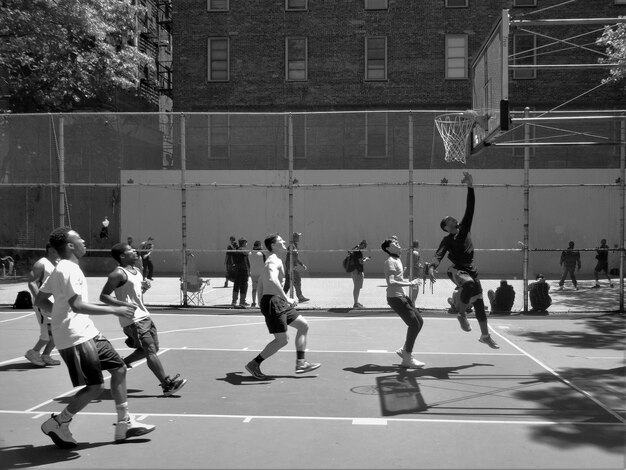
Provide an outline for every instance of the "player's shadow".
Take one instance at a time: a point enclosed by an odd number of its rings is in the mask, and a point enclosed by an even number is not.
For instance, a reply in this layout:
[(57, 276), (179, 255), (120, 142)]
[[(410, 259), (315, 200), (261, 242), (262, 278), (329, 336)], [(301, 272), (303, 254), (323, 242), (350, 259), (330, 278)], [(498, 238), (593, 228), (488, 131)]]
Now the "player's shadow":
[(343, 370), (359, 374), (381, 374), (397, 372), (401, 375), (409, 375), (415, 377), (431, 377), (444, 380), (452, 378), (449, 376), (458, 373), (458, 371), (479, 366), (486, 366), (493, 367), (494, 364), (476, 363), (447, 367), (428, 367), (420, 369), (409, 369), (402, 367), (398, 364), (388, 365), (366, 364), (356, 367), (348, 367)]
[(46, 367), (37, 366), (27, 361), (22, 362), (17, 362), (6, 364), (0, 366), (0, 372), (8, 371), (12, 371), (23, 372), (30, 371), (38, 369), (46, 369)]
[[(113, 397), (109, 388), (107, 388), (102, 390), (101, 394), (95, 399), (89, 403), (96, 403), (104, 401), (114, 401)], [(127, 393), (133, 398), (152, 398), (159, 395), (156, 394), (152, 395), (134, 395), (137, 393), (144, 391), (141, 389), (127, 389)], [(55, 398), (54, 401), (61, 404), (66, 404), (70, 403), (73, 398), (73, 394), (68, 396), (66, 396)]]
[(224, 377), (215, 379), (217, 380), (226, 382), (232, 385), (249, 385), (266, 384), (277, 379), (304, 379), (317, 377), (317, 375), (266, 375), (267, 378), (262, 380), (257, 379), (249, 375), (243, 375), (245, 372), (228, 372)]
[(79, 443), (77, 447), (72, 449), (62, 449), (53, 444), (38, 446), (30, 444), (12, 446), (4, 447), (0, 447), (0, 462), (2, 462), (1, 468), (6, 469), (20, 469), (44, 466), (61, 463), (73, 461), (81, 457), (80, 451), (111, 445), (144, 444), (151, 440), (143, 438), (137, 439), (126, 440), (121, 443), (116, 443), (112, 441), (84, 443)]

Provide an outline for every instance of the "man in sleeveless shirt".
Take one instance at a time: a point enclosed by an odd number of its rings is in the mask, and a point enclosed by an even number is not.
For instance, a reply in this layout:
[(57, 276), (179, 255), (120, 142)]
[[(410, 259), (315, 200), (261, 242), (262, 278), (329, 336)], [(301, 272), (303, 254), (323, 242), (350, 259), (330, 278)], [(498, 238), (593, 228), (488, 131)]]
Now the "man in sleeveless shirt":
[(145, 358), (149, 368), (159, 381), (165, 396), (171, 396), (183, 387), (187, 380), (180, 378), (179, 374), (172, 377), (165, 374), (164, 368), (157, 353), (159, 349), (159, 341), (156, 327), (148, 311), (143, 302), (143, 294), (150, 286), (150, 282), (144, 279), (142, 273), (136, 265), (139, 256), (136, 250), (126, 243), (118, 243), (112, 247), (111, 252), (113, 258), (119, 263), (118, 267), (109, 274), (107, 281), (100, 294), (100, 301), (108, 305), (134, 308), (134, 314), (132, 318), (119, 317), (119, 320), (124, 332), (127, 336), (126, 344), (135, 350), (123, 360), (129, 368), (133, 362)]

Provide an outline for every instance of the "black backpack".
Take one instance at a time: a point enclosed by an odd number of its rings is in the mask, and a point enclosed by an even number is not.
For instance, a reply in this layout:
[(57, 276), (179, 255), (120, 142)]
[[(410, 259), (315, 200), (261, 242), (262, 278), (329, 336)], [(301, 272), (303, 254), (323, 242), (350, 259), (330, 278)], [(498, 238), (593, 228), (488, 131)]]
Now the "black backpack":
[(13, 309), (33, 309), (33, 304), (31, 295), (29, 291), (24, 290), (18, 292), (17, 296), (13, 305)]
[(344, 270), (347, 272), (351, 272), (355, 270), (356, 266), (355, 267), (355, 262), (353, 256), (353, 252), (349, 251), (347, 255), (342, 262)]

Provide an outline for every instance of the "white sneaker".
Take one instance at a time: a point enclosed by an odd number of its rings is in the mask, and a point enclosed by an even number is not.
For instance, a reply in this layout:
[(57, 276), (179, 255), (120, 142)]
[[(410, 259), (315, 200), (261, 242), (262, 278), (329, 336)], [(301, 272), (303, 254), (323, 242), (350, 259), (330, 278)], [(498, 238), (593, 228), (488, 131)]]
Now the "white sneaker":
[(69, 422), (60, 423), (55, 419), (55, 415), (51, 415), (49, 419), (42, 424), (41, 429), (44, 434), (48, 435), (59, 448), (73, 448), (78, 445), (69, 429)]
[(31, 349), (26, 352), (25, 357), (25, 358), (33, 364), (40, 367), (45, 367), (46, 363), (42, 360), (40, 353), (36, 351)]
[(129, 418), (125, 420), (118, 421), (116, 424), (115, 435), (115, 441), (119, 442), (131, 437), (140, 436), (151, 432), (155, 430), (157, 426), (153, 425), (143, 424), (138, 422), (130, 415)]
[(50, 355), (44, 354), (41, 355), (41, 360), (47, 365), (60, 365), (61, 363), (59, 360), (53, 359)]
[(396, 350), (396, 354), (402, 358), (402, 362), (401, 362), (400, 366), (406, 368), (423, 368), (426, 364), (413, 358), (411, 353), (409, 353), (402, 348), (401, 349)]

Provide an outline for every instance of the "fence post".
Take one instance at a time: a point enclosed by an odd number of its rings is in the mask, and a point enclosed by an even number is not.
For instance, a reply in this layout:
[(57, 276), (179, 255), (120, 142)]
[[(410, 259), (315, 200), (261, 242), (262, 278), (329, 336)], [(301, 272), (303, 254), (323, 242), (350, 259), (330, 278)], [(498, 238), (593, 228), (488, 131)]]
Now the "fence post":
[(186, 186), (186, 127), (185, 116), (181, 112), (180, 119), (180, 144), (181, 166), (180, 178), (181, 180), (181, 219), (182, 241), (181, 258), (182, 256), (182, 277), (181, 281), (183, 294), (183, 306), (188, 307), (187, 294), (187, 251), (186, 208), (187, 203)]
[[(529, 191), (529, 169), (530, 147), (526, 146), (524, 148), (524, 214), (523, 237), (523, 298), (524, 302), (523, 304), (524, 312), (528, 313), (528, 277), (529, 255)], [(528, 122), (524, 122), (524, 142), (527, 143), (530, 141), (530, 126)], [(530, 110), (527, 106), (524, 111), (524, 117), (528, 118), (530, 114)]]
[(59, 147), (58, 151), (59, 165), (59, 227), (65, 227), (65, 209), (66, 205), (65, 182), (65, 167), (64, 169), (65, 157), (64, 132), (64, 117), (61, 113), (59, 116)]
[(287, 268), (289, 272), (290, 286), (289, 294), (293, 299), (294, 286), (293, 263), (293, 235), (294, 231), (293, 224), (293, 160), (294, 156), (293, 141), (293, 127), (292, 114), (289, 112), (288, 119), (288, 198), (288, 221), (289, 229), (288, 240), (290, 240), (288, 247), (289, 266)]
[[(414, 268), (413, 254), (412, 256), (413, 246), (412, 246), (414, 235), (414, 191), (413, 182), (414, 160), (414, 146), (413, 123), (413, 118), (411, 113), (408, 114), (408, 147), (409, 169), (409, 232), (408, 249), (410, 254), (409, 257), (409, 279), (413, 279)], [(413, 289), (419, 289), (419, 286), (409, 286), (409, 294), (412, 298)]]
[(626, 194), (626, 120), (622, 119), (620, 122), (620, 173), (621, 195), (621, 218), (620, 257), (619, 269), (620, 277), (620, 307), (619, 312), (624, 314), (624, 253), (626, 232), (625, 228), (626, 206), (625, 202)]

